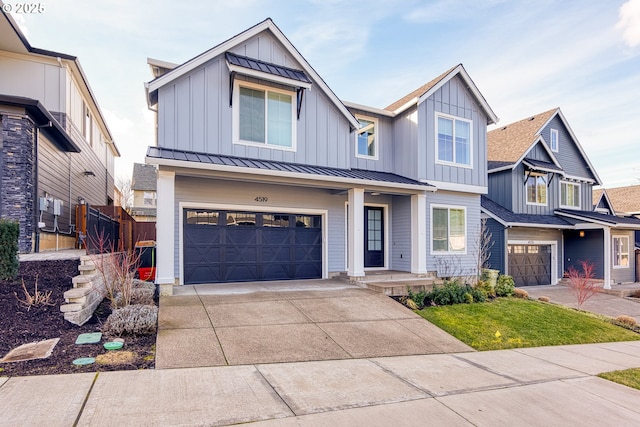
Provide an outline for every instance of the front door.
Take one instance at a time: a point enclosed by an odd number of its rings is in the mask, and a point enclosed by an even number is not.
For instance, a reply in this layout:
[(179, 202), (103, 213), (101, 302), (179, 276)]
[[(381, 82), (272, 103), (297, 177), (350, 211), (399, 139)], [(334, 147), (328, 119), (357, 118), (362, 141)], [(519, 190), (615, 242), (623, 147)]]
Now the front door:
[(384, 267), (384, 228), (383, 207), (371, 207), (365, 206), (365, 212), (364, 219), (366, 227), (364, 246), (364, 267)]

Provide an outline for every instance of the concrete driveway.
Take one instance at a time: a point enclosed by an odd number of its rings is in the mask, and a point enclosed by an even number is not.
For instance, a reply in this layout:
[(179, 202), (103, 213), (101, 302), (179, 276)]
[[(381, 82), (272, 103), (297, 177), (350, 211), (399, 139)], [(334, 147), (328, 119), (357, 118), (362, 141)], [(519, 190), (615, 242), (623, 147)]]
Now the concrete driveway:
[(309, 280), (236, 284), (218, 284), (185, 286), (175, 289), (174, 296), (160, 298), (156, 354), (156, 369), (177, 368), (365, 358), (474, 351), (466, 345), (386, 296), (336, 280)]

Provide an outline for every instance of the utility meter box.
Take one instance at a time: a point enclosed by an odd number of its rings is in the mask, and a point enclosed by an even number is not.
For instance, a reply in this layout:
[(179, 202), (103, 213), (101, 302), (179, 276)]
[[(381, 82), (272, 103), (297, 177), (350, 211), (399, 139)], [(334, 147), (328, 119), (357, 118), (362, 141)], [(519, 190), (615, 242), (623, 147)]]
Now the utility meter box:
[(39, 210), (42, 211), (47, 211), (48, 207), (48, 202), (46, 198), (44, 197), (39, 197)]
[(57, 216), (61, 215), (63, 207), (63, 201), (58, 199), (54, 199), (53, 204), (53, 214)]

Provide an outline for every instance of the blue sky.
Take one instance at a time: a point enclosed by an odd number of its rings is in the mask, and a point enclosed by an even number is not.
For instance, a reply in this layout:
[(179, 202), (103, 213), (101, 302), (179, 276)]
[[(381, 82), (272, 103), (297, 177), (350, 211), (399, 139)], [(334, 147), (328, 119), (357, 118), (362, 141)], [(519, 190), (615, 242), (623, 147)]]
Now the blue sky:
[(15, 16), (33, 46), (78, 56), (123, 157), (116, 162), (116, 176), (130, 176), (133, 162), (143, 162), (147, 146), (154, 143), (153, 117), (146, 107), (143, 84), (152, 78), (145, 58), (150, 57), (180, 64), (270, 16), (290, 40), (342, 100), (378, 107), (386, 106), (456, 64), (462, 62), (503, 125), (559, 106), (607, 188), (640, 183), (640, 101), (640, 0), (486, 1), (441, 0), (437, 1), (397, 0), (301, 0), (297, 1), (239, 0), (130, 1), (126, 0), (44, 0), (45, 13)]

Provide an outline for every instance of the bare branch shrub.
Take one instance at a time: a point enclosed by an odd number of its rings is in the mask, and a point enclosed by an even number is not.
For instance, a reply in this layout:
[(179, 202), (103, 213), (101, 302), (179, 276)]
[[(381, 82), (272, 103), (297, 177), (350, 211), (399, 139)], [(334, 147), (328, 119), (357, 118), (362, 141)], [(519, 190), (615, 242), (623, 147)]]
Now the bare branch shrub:
[(585, 302), (594, 295), (600, 292), (600, 288), (594, 278), (594, 264), (588, 261), (579, 261), (580, 266), (582, 267), (582, 271), (580, 271), (571, 266), (568, 271), (569, 285), (577, 301), (578, 309), (580, 309), (584, 302)]
[(487, 225), (487, 219), (483, 218), (480, 223), (479, 230), (476, 240), (475, 239), (474, 251), (477, 261), (477, 274), (481, 273), (482, 269), (487, 269), (491, 267), (489, 260), (491, 254), (491, 250), (495, 243), (492, 239), (492, 234)]
[(24, 299), (20, 299), (15, 291), (14, 294), (19, 302), (26, 306), (28, 311), (33, 307), (42, 306), (40, 305), (51, 306), (55, 304), (49, 300), (51, 300), (52, 291), (38, 291), (38, 276), (36, 275), (33, 295), (28, 291), (25, 284), (24, 279), (22, 279), (22, 288), (25, 296)]

